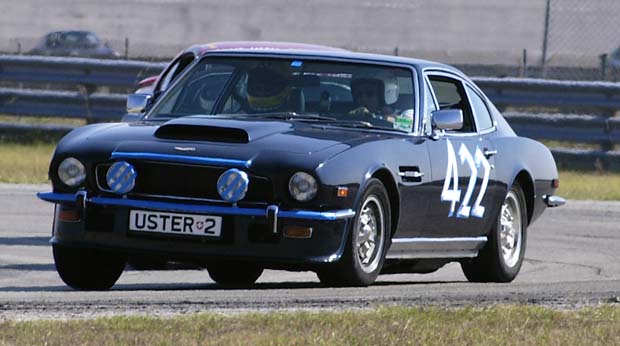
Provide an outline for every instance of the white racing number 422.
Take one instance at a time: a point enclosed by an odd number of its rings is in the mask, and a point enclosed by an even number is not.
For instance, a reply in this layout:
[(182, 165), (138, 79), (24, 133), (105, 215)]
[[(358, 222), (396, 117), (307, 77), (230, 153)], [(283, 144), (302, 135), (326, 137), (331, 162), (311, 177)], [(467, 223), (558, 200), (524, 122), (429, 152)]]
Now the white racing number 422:
[[(461, 165), (467, 165), (470, 169), (471, 173), (464, 196), (461, 201), (461, 195), (462, 191), (459, 188), (458, 162), (457, 162), (455, 150), (450, 140), (446, 140), (447, 144), (447, 154), (448, 162), (441, 197), (441, 202), (451, 202), (449, 217), (455, 216), (458, 218), (469, 218), (470, 216), (482, 218), (486, 207), (480, 205), (487, 189), (491, 166), (478, 146), (473, 156), (462, 142), (458, 152)], [(470, 205), (471, 199), (478, 176), (478, 170), (482, 166), (483, 170), (483, 178), (480, 190), (475, 200), (473, 205)], [(460, 202), (460, 205), (455, 215), (456, 204)]]

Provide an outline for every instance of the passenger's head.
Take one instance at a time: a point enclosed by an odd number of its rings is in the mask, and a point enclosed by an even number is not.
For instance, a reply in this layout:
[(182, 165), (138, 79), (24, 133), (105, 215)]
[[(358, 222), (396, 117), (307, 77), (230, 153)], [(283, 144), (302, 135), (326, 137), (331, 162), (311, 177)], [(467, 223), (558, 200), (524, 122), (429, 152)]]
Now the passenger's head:
[(289, 95), (290, 91), (287, 78), (281, 73), (272, 68), (266, 67), (256, 67), (248, 72), (247, 90), (248, 98), (248, 102), (253, 111), (267, 111), (276, 110), (284, 105)]

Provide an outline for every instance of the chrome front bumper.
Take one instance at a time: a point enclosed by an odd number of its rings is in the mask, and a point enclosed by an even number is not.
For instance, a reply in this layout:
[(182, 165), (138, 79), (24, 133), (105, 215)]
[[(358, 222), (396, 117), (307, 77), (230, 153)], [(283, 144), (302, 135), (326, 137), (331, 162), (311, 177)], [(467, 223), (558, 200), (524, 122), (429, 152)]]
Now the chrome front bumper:
[(274, 223), (276, 223), (278, 218), (301, 219), (319, 221), (331, 221), (351, 218), (355, 215), (355, 211), (348, 209), (325, 211), (295, 210), (281, 210), (275, 205), (270, 205), (265, 208), (244, 208), (236, 206), (219, 206), (200, 204), (190, 204), (142, 200), (126, 198), (92, 197), (87, 196), (86, 191), (80, 191), (75, 194), (47, 192), (38, 193), (37, 197), (45, 201), (55, 203), (75, 203), (82, 207), (86, 207), (87, 204), (121, 207), (177, 212), (201, 213), (223, 215), (256, 216), (264, 216)]

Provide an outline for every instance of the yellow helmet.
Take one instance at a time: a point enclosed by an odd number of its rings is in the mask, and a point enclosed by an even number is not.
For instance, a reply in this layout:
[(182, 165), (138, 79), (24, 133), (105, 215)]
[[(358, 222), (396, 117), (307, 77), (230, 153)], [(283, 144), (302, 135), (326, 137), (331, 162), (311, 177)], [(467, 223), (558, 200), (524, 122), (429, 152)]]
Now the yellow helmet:
[(276, 110), (284, 105), (288, 98), (290, 91), (288, 80), (284, 74), (276, 69), (268, 67), (259, 66), (254, 68), (248, 72), (247, 89), (247, 97), (249, 105), (253, 110), (262, 111), (269, 111)]

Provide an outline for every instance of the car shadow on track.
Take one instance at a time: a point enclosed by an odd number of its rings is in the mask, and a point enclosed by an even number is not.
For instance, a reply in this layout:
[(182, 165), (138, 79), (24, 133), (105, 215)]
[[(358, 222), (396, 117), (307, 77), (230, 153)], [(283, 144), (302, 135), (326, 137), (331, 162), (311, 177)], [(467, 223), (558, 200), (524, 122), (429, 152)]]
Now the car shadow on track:
[[(244, 290), (253, 290), (257, 291), (264, 290), (280, 290), (303, 289), (370, 289), (374, 287), (424, 285), (463, 283), (460, 281), (383, 281), (374, 284), (366, 288), (354, 287), (327, 287), (318, 282), (289, 282), (267, 283), (258, 283), (252, 286), (246, 287), (224, 287), (214, 283), (195, 283), (190, 284), (168, 283), (151, 283), (129, 284), (116, 284), (110, 291), (114, 292), (133, 291), (217, 291)], [(0, 287), (0, 292), (43, 292), (66, 291), (77, 291), (65, 285), (57, 285), (53, 286), (24, 286)]]
[(12, 264), (8, 265), (0, 265), (0, 272), (4, 270), (30, 271), (55, 271), (56, 269), (54, 264)]
[(0, 246), (4, 245), (9, 246), (50, 246), (50, 236), (42, 236), (40, 237), (0, 237)]

